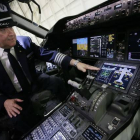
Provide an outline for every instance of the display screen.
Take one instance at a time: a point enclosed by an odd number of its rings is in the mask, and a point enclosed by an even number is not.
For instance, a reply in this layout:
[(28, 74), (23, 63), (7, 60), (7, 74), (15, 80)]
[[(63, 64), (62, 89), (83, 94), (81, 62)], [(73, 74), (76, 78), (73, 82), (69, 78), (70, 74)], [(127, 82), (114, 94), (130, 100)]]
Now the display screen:
[(136, 32), (132, 32), (129, 34), (128, 47), (128, 60), (131, 60), (140, 61), (140, 31)]
[(57, 69), (57, 65), (55, 65), (49, 62), (46, 62), (47, 70), (47, 71), (51, 71), (52, 70)]
[(128, 84), (130, 83), (131, 79), (133, 76), (136, 69), (136, 66), (126, 65), (121, 64), (109, 63), (104, 63), (101, 68), (97, 75), (96, 80), (97, 81), (102, 83), (107, 84), (114, 87), (124, 90), (127, 89)]
[(110, 34), (108, 35), (96, 36), (90, 37), (90, 57), (97, 58), (114, 58), (114, 48), (115, 42), (114, 44), (115, 36), (114, 34)]
[(82, 134), (85, 139), (88, 140), (102, 140), (103, 136), (101, 133), (100, 133), (95, 129), (91, 126), (89, 126), (84, 132), (83, 134)]
[(66, 140), (66, 139), (63, 134), (59, 131), (50, 139), (53, 140)]
[(86, 37), (87, 38), (82, 38), (74, 39), (72, 40), (73, 48), (73, 55), (75, 56), (79, 56), (84, 57), (88, 55), (88, 38)]

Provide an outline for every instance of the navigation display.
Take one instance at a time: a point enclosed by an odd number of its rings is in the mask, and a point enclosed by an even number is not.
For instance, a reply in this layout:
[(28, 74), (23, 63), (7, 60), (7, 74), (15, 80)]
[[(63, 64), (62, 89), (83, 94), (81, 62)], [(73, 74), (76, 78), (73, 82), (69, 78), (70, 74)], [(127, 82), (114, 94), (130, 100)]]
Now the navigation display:
[(138, 32), (132, 32), (129, 34), (128, 47), (128, 60), (133, 60), (140, 61), (140, 31), (136, 31)]
[(114, 34), (108, 34), (110, 35), (106, 35), (96, 36), (90, 37), (90, 57), (97, 58), (114, 58), (114, 48), (115, 42), (114, 44), (115, 36)]
[(102, 140), (103, 136), (101, 133), (100, 133), (95, 129), (91, 126), (89, 126), (84, 132), (82, 135), (83, 135), (86, 140)]
[(98, 73), (96, 79), (96, 81), (106, 84), (107, 84), (114, 87), (124, 90), (128, 88), (127, 87), (132, 78), (134, 73), (136, 69), (136, 66), (126, 65), (121, 64), (109, 63), (104, 63), (102, 66), (101, 70)]
[(88, 38), (87, 37), (85, 38), (74, 39), (72, 40), (73, 48), (73, 55), (76, 56), (80, 56), (84, 57), (88, 55)]

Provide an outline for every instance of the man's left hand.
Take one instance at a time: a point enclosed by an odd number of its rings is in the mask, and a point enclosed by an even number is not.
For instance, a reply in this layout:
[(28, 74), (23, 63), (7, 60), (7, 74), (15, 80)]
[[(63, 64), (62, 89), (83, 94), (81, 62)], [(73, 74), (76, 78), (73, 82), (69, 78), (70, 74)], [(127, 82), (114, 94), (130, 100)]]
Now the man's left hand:
[[(76, 66), (78, 70), (83, 71), (81, 72), (86, 72), (86, 70), (97, 70), (97, 71), (101, 69), (93, 66), (90, 66), (90, 65), (79, 62), (78, 62)], [(74, 65), (76, 61), (77, 60), (73, 59), (70, 61), (70, 65), (73, 66), (74, 66)]]
[(86, 72), (86, 70), (98, 70), (96, 71), (101, 70), (99, 68), (92, 66), (90, 66), (90, 65), (79, 62), (77, 64), (77, 69), (83, 72)]

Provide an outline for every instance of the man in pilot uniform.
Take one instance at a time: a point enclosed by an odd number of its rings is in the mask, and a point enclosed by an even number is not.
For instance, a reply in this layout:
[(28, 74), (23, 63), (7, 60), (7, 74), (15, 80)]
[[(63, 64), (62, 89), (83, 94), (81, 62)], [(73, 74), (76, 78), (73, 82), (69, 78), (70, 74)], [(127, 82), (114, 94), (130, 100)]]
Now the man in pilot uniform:
[[(60, 92), (65, 93), (65, 89), (60, 88), (64, 85), (59, 78), (53, 78), (48, 76), (44, 74), (40, 74), (36, 72), (34, 63), (34, 59), (39, 59), (43, 61), (48, 61), (58, 65), (65, 69), (71, 66), (76, 66), (80, 70), (84, 72), (88, 69), (93, 70), (99, 70), (98, 68), (87, 65), (71, 58), (67, 56), (56, 51), (49, 51), (34, 44), (30, 38), (26, 36), (18, 36), (17, 38), (12, 28), (15, 24), (12, 19), (8, 11), (8, 7), (5, 5), (0, 3), (0, 109), (5, 111), (11, 119), (15, 127), (20, 131), (24, 133), (32, 127), (32, 121), (29, 120), (34, 119), (31, 114), (33, 113), (30, 111), (32, 108), (30, 100), (31, 95), (36, 92), (44, 89), (48, 89), (52, 91), (52, 93), (56, 94)], [(28, 119), (30, 115), (32, 119)]]

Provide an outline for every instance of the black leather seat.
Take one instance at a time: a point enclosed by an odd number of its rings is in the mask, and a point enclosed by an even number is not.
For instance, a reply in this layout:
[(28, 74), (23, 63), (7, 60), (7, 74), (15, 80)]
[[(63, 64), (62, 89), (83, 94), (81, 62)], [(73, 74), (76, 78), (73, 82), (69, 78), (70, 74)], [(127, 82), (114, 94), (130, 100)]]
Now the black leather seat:
[(40, 115), (44, 114), (44, 110), (45, 112), (47, 102), (53, 98), (54, 98), (55, 95), (52, 94), (50, 90), (45, 90), (43, 91), (42, 91), (33, 95), (31, 99), (31, 100), (33, 104), (34, 110), (36, 113), (36, 114)]
[[(34, 110), (37, 115), (42, 115), (40, 116), (44, 115), (44, 110), (45, 112), (47, 102), (53, 98), (54, 96), (49, 90), (45, 90), (41, 92), (39, 92), (37, 93), (32, 96), (31, 100), (33, 103)], [(1, 111), (0, 114), (0, 140), (12, 140), (12, 139), (14, 140), (15, 131), (14, 127), (10, 121), (9, 117), (8, 116), (7, 114), (6, 116), (4, 111)]]

